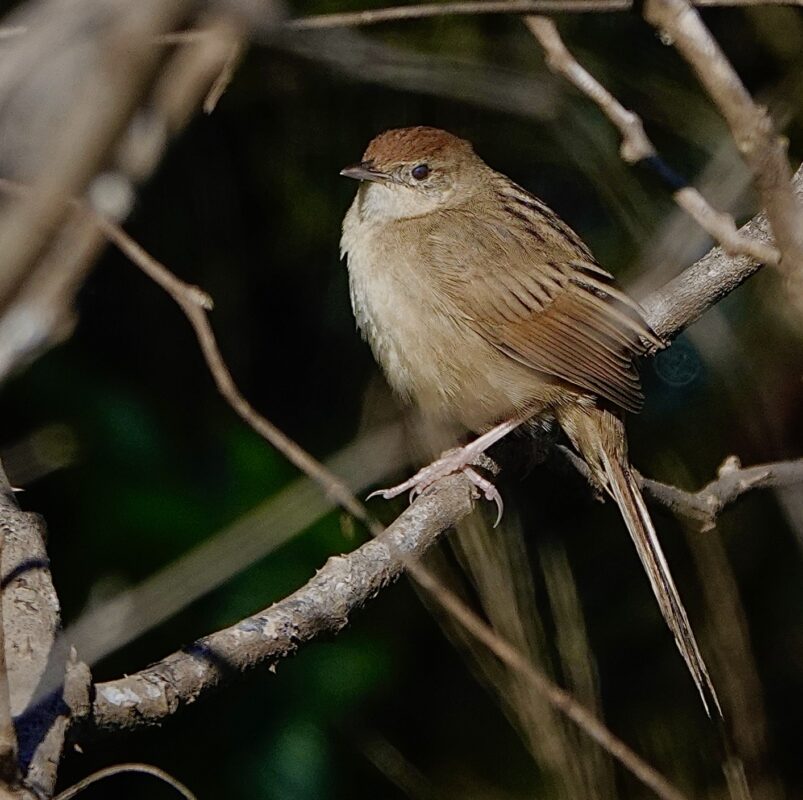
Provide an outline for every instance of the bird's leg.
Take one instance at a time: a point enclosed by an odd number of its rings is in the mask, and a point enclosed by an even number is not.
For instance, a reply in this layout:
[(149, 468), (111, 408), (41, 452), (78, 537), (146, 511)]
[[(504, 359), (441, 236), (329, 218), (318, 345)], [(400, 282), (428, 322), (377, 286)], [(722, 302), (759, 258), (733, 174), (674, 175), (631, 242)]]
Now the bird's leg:
[(478, 465), (482, 466), (481, 462), (487, 449), (512, 431), (524, 421), (524, 417), (515, 417), (496, 426), (464, 446), (447, 450), (436, 460), (420, 470), (408, 480), (396, 486), (373, 492), (367, 498), (379, 495), (386, 499), (393, 498), (409, 490), (411, 501), (440, 479), (456, 472), (463, 472), (473, 485), (482, 492), (486, 499), (495, 501), (498, 511), (496, 525), (502, 517), (503, 503), (500, 493), (490, 481), (482, 477), (473, 467)]

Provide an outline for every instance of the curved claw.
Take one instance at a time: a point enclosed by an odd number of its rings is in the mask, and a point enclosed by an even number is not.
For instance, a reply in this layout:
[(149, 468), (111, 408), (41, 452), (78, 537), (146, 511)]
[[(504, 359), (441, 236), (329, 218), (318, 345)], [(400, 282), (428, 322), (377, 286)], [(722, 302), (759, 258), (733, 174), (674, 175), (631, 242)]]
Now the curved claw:
[(485, 497), (489, 500), (493, 500), (496, 504), (497, 508), (497, 517), (492, 528), (497, 528), (501, 521), (504, 511), (504, 503), (500, 494), (494, 486), (494, 491), (491, 493), (486, 493)]
[(392, 499), (401, 494), (407, 489), (410, 482), (408, 481), (404, 483), (394, 487), (376, 490), (370, 493), (366, 498), (367, 501), (376, 496), (380, 496), (386, 500)]
[(497, 517), (494, 523), (493, 528), (498, 526), (502, 518), (504, 510), (504, 504), (500, 493), (493, 483), (482, 476), (471, 467), (466, 467), (463, 471), (475, 487), (479, 489), (487, 500), (495, 502), (497, 509)]
[(387, 500), (409, 491), (409, 502), (411, 503), (438, 480), (452, 473), (462, 471), (487, 500), (495, 502), (497, 509), (497, 517), (493, 527), (497, 527), (503, 515), (504, 505), (501, 495), (492, 482), (482, 476), (471, 466), (462, 461), (463, 450), (449, 451), (437, 461), (422, 469), (406, 481), (396, 486), (385, 489), (375, 490), (366, 497), (367, 501), (378, 495)]

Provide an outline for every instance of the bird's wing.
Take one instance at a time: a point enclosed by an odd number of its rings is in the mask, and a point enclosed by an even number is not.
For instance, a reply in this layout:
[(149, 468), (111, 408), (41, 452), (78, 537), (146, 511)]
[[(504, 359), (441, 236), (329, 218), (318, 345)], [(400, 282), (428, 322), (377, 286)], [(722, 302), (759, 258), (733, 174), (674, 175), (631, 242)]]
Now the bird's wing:
[(644, 320), (637, 304), (618, 288), (613, 277), (599, 266), (583, 242), (546, 205), (514, 184), (504, 183), (495, 194), (496, 205), (483, 214), (470, 213), (470, 209), (454, 209), (446, 214), (467, 214), (461, 225), (454, 219), (444, 219), (430, 229), (427, 244), (429, 258), (441, 289), (449, 298), (469, 325), (504, 354), (533, 369), (554, 376), (583, 391), (591, 392), (627, 410), (638, 411), (642, 402), (640, 383), (633, 359), (653, 346), (663, 346)]

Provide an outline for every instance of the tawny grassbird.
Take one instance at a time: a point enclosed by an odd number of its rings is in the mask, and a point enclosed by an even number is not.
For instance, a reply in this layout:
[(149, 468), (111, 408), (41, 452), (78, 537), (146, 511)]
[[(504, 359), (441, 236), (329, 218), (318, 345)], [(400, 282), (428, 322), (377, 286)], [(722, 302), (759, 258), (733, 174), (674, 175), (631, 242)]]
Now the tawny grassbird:
[(464, 447), (448, 452), (405, 483), (381, 493), (387, 498), (404, 491), (421, 492), (442, 476), (462, 469), (489, 499), (502, 503), (496, 488), (472, 466), (487, 448), (520, 425), (544, 418), (556, 419), (587, 464), (594, 483), (617, 503), (665, 618), (704, 702), (719, 707), (711, 681), (628, 459), (622, 412), (639, 410), (643, 400), (634, 358), (663, 345), (645, 322), (639, 308), (597, 262), (583, 241), (544, 203), (482, 161), (468, 142), (437, 128), (417, 127), (386, 131), (370, 142), (361, 162), (340, 172), (361, 182), (344, 222), (340, 249), (347, 260), (352, 304), (357, 323), (396, 393), (430, 413), (460, 425), (479, 436)]

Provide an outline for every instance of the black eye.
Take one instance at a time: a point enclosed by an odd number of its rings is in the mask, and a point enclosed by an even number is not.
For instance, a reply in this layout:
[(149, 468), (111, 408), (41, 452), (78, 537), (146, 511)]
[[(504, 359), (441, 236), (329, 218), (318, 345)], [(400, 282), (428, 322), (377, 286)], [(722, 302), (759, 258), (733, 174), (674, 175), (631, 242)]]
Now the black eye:
[(412, 177), (416, 180), (423, 180), (430, 174), (430, 169), (427, 164), (418, 164), (412, 169), (411, 173)]

